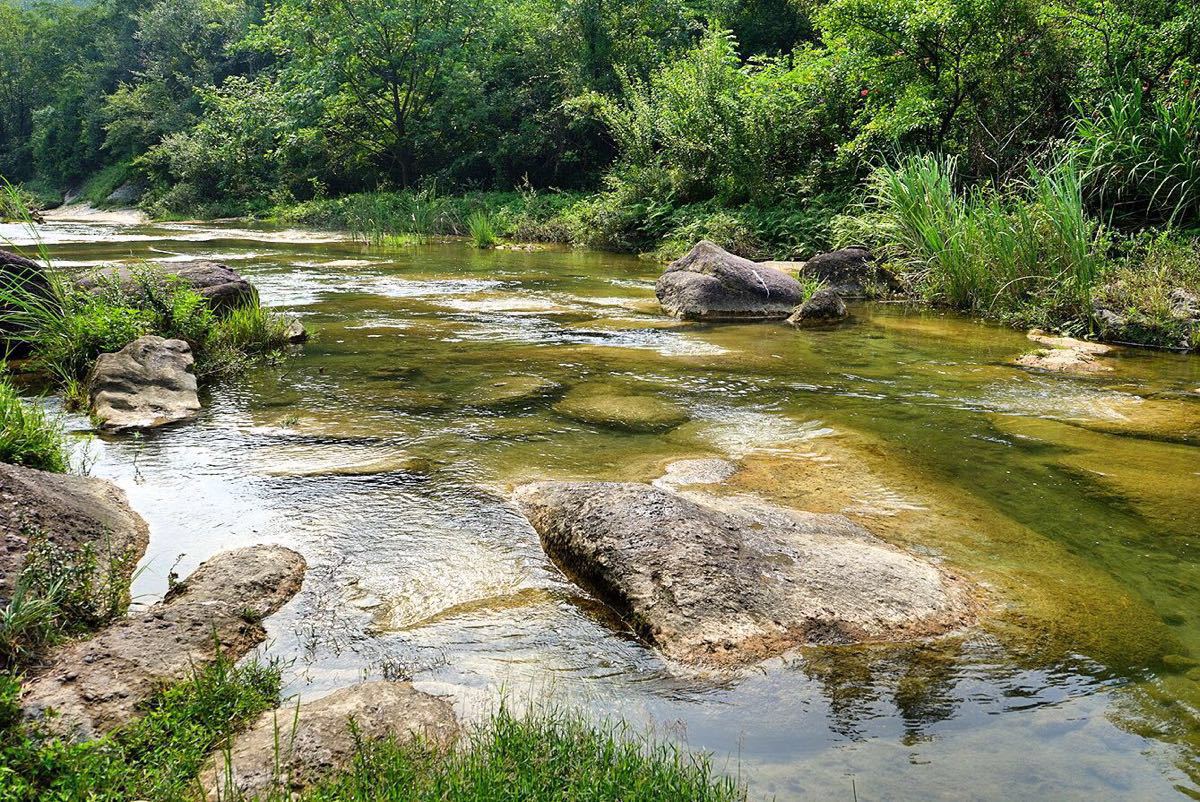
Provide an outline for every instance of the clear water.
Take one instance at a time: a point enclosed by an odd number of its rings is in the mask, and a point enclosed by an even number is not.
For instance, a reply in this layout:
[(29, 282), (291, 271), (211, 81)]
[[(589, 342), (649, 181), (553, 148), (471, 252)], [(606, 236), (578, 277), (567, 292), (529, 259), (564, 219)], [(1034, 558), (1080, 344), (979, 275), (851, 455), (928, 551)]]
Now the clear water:
[[(712, 753), (716, 765), (749, 780), (752, 798), (821, 799), (1200, 798), (1200, 359), (1145, 352), (1123, 355), (1114, 372), (1097, 379), (1034, 375), (1006, 364), (1029, 346), (1022, 334), (956, 317), (895, 306), (856, 306), (853, 326), (803, 334), (775, 324), (695, 325), (665, 321), (652, 298), (657, 265), (627, 257), (577, 251), (481, 252), (453, 243), (375, 252), (330, 235), (189, 224), (150, 227), (53, 223), (40, 232), (57, 264), (71, 270), (106, 261), (208, 257), (228, 262), (257, 283), (265, 303), (292, 310), (319, 336), (302, 355), (212, 390), (199, 423), (136, 438), (79, 440), (96, 474), (117, 481), (152, 527), (151, 544), (135, 589), (141, 604), (156, 600), (172, 567), (182, 575), (221, 549), (262, 542), (290, 544), (311, 566), (303, 592), (269, 623), (268, 655), (286, 658), (288, 689), (311, 697), (364, 677), (411, 675), (422, 690), (451, 695), (466, 718), (491, 710), (501, 696), (578, 705)], [(732, 677), (682, 670), (637, 644), (547, 562), (531, 529), (504, 499), (511, 485), (540, 476), (652, 480), (674, 459), (714, 456), (734, 460), (741, 470), (713, 492), (750, 492), (804, 509), (845, 512), (883, 537), (944, 562), (980, 585), (988, 608), (980, 627), (961, 637), (911, 646), (806, 650)], [(623, 433), (572, 422), (541, 401), (498, 412), (471, 405), (491, 383), (512, 374), (541, 376), (569, 386), (592, 382), (677, 401), (691, 411), (692, 421), (665, 435)]]

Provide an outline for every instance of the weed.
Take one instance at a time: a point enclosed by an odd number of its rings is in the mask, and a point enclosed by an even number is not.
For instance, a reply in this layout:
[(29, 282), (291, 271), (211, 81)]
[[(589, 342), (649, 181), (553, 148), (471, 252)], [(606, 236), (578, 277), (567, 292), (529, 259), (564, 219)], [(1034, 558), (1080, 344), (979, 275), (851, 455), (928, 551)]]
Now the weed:
[(6, 378), (0, 377), (0, 462), (20, 465), (35, 469), (63, 473), (69, 469), (69, 460), (64, 445), (61, 425), (47, 416), (40, 407), (22, 400), (13, 386)]
[(482, 209), (470, 214), (466, 220), (466, 226), (471, 240), (474, 246), (482, 249), (489, 248), (495, 245), (499, 238), (496, 232), (496, 222), (492, 215)]

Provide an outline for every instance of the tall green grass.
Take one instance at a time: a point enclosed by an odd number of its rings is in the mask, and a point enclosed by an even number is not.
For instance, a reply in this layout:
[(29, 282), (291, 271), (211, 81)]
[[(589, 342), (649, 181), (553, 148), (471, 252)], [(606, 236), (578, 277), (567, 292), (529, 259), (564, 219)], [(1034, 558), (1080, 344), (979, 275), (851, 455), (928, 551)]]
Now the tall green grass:
[(470, 238), (474, 246), (481, 249), (493, 247), (499, 239), (496, 229), (496, 221), (490, 213), (484, 210), (477, 210), (466, 217), (466, 227)]
[(1151, 99), (1139, 84), (1112, 92), (1092, 114), (1080, 109), (1081, 116), (1075, 127), (1073, 148), (1082, 167), (1083, 177), (1090, 198), (1106, 217), (1128, 225), (1163, 224), (1186, 227), (1200, 225), (1200, 88), (1179, 77)]
[(989, 188), (957, 189), (957, 160), (946, 156), (918, 155), (878, 168), (870, 178), (867, 198), (859, 214), (840, 218), (837, 225), (840, 240), (870, 243), (897, 268), (908, 284), (928, 300), (966, 310), (1030, 320), (1084, 314), (1104, 262), (1101, 228), (1085, 213), (1080, 178), (1071, 161), (1065, 159), (1044, 170), (1031, 166), (1027, 179), (998, 190)]
[(0, 376), (0, 462), (19, 465), (40, 470), (63, 473), (69, 469), (69, 460), (64, 445), (62, 429), (59, 423), (49, 418), (41, 408), (24, 401), (7, 378)]
[[(595, 725), (572, 713), (517, 714), (503, 708), (488, 721), (472, 730), (462, 742), (448, 752), (421, 742), (401, 744), (391, 741), (361, 744), (352, 769), (305, 792), (302, 798), (316, 802), (443, 802), (489, 802), (507, 800), (526, 802), (560, 802), (564, 800), (642, 802), (732, 802), (745, 799), (745, 793), (735, 780), (715, 773), (707, 758), (685, 754), (671, 746), (652, 742), (621, 727)], [(289, 798), (285, 790), (267, 798), (275, 802)]]

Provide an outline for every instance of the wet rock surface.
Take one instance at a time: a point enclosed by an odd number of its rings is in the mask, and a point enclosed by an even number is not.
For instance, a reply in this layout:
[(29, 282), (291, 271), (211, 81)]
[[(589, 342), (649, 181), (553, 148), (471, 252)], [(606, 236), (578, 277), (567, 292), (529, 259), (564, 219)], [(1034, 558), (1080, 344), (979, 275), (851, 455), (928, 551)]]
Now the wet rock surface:
[(1114, 350), (1112, 346), (1068, 337), (1053, 336), (1036, 329), (1028, 334), (1029, 339), (1043, 347), (1033, 352), (1022, 355), (1015, 360), (1015, 364), (1022, 367), (1051, 372), (1064, 373), (1091, 374), (1110, 372), (1113, 368), (1100, 358), (1111, 354)]
[(543, 377), (530, 375), (515, 375), (495, 379), (477, 387), (464, 399), (472, 406), (483, 408), (501, 408), (529, 403), (550, 397), (558, 393), (563, 388), (559, 383)]
[(201, 409), (197, 388), (197, 378), (189, 371), (194, 362), (190, 347), (186, 342), (149, 335), (134, 341), (115, 354), (102, 354), (97, 360), (89, 382), (92, 413), (103, 429), (111, 431), (153, 428), (194, 419)]
[(54, 474), (0, 463), (0, 525), (4, 538), (0, 553), (0, 603), (7, 601), (25, 564), (31, 541), (41, 538), (72, 555), (90, 551), (96, 562), (95, 570), (99, 577), (113, 576), (117, 581), (127, 581), (148, 543), (148, 525), (130, 508), (124, 491), (107, 481), (81, 476)]
[[(175, 276), (206, 299), (212, 311), (222, 314), (257, 301), (257, 293), (250, 283), (229, 266), (214, 261), (198, 260), (159, 266), (151, 269), (159, 271), (165, 276)], [(144, 269), (116, 266), (95, 271), (79, 280), (77, 285), (84, 289), (98, 293), (115, 284), (125, 293), (136, 296), (143, 292), (140, 279)]]
[(356, 738), (364, 742), (393, 738), (402, 743), (417, 737), (435, 745), (448, 746), (458, 734), (458, 725), (450, 702), (421, 692), (404, 682), (373, 681), (341, 689), (316, 701), (287, 705), (262, 715), (248, 730), (237, 736), (228, 754), (220, 752), (212, 757), (200, 776), (209, 799), (256, 798), (277, 790), (285, 795), (300, 791), (325, 777), (350, 766), (356, 752)]
[(895, 277), (887, 270), (879, 265), (867, 249), (859, 247), (849, 247), (814, 256), (805, 263), (803, 271), (805, 276), (825, 282), (826, 288), (845, 298), (866, 298), (897, 291), (901, 288)]
[(579, 422), (625, 431), (650, 433), (668, 431), (686, 422), (689, 418), (688, 412), (677, 404), (648, 395), (634, 395), (617, 388), (593, 387), (583, 385), (571, 390), (554, 407), (555, 411), (566, 417)]
[(886, 544), (843, 516), (788, 511), (744, 496), (728, 499), (676, 493), (642, 484), (593, 482), (544, 482), (521, 486), (514, 500), (536, 530), (547, 553), (566, 574), (614, 608), (644, 640), (659, 648), (667, 657), (691, 663), (736, 664), (759, 660), (802, 644), (828, 644), (903, 640), (936, 635), (961, 627), (970, 620), (970, 605), (960, 582), (933, 565)]
[(218, 649), (228, 659), (237, 659), (266, 638), (261, 619), (275, 612), (300, 589), (306, 565), (300, 554), (281, 546), (258, 546), (220, 553), (199, 567), (192, 575), (169, 591), (165, 599), (145, 612), (117, 622), (89, 640), (70, 644), (55, 652), (47, 669), (26, 683), (22, 704), (26, 715), (41, 718), (56, 733), (81, 741), (96, 737), (138, 717), (142, 706), (166, 684), (180, 682), (216, 660)]
[(849, 315), (846, 305), (838, 293), (828, 289), (822, 289), (815, 293), (806, 301), (787, 319), (787, 323), (798, 328), (821, 327), (835, 325), (847, 319)]
[(803, 291), (797, 279), (779, 270), (733, 255), (711, 242), (703, 239), (685, 256), (669, 265), (656, 283), (656, 295), (664, 311), (675, 317), (693, 320), (785, 319), (803, 299)]

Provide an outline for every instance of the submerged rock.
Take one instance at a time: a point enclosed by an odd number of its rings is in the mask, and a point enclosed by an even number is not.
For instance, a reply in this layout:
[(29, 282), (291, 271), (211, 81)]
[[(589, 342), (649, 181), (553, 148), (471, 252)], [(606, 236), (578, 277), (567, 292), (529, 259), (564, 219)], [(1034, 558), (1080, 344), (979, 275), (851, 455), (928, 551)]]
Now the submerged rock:
[(711, 242), (702, 239), (688, 254), (669, 265), (656, 284), (656, 295), (664, 310), (674, 317), (692, 320), (725, 320), (786, 318), (803, 299), (803, 290), (796, 279), (779, 270), (733, 255)]
[(539, 376), (525, 375), (516, 375), (499, 378), (485, 383), (473, 389), (467, 397), (467, 401), (471, 406), (483, 408), (495, 408), (521, 404), (536, 401), (552, 396), (562, 389), (561, 385), (554, 381)]
[(292, 319), (288, 324), (284, 334), (287, 343), (297, 345), (307, 342), (309, 338), (309, 334), (302, 322), (298, 319)]
[(199, 567), (192, 575), (169, 591), (164, 600), (143, 613), (117, 622), (89, 640), (68, 645), (56, 652), (45, 671), (27, 683), (22, 703), (27, 715), (42, 718), (53, 731), (66, 737), (82, 740), (94, 738), (138, 717), (145, 703), (166, 684), (179, 682), (216, 661), (218, 648), (225, 657), (235, 661), (266, 638), (260, 621), (276, 611), (301, 588), (306, 561), (294, 551), (278, 546), (258, 546), (220, 553)]
[(100, 355), (93, 369), (89, 384), (92, 413), (103, 429), (111, 431), (152, 428), (194, 419), (200, 411), (196, 377), (189, 371), (194, 362), (190, 346), (182, 340), (168, 340), (149, 334), (136, 340), (117, 353)]
[[(26, 299), (38, 304), (57, 304), (46, 272), (40, 264), (18, 254), (0, 249), (0, 293), (7, 297)], [(26, 328), (20, 321), (11, 319), (12, 314), (22, 310), (7, 300), (0, 300), (0, 345), (9, 348), (9, 356), (23, 357), (29, 354), (29, 347), (10, 341), (9, 338), (22, 332)]]
[(1018, 366), (1052, 372), (1077, 373), (1086, 374), (1112, 371), (1112, 367), (1096, 358), (1112, 353), (1113, 347), (1104, 344), (1080, 340), (1074, 338), (1053, 336), (1036, 329), (1028, 334), (1029, 339), (1045, 347), (1017, 358), (1015, 362)]
[(889, 545), (843, 516), (795, 512), (744, 499), (725, 500), (675, 493), (642, 484), (544, 482), (520, 487), (515, 501), (536, 530), (548, 555), (571, 577), (615, 609), (641, 637), (672, 659), (696, 663), (734, 664), (763, 659), (799, 645), (903, 640), (942, 634), (970, 621), (970, 606), (957, 581), (934, 566)]
[(834, 325), (847, 319), (849, 315), (846, 305), (838, 293), (828, 289), (821, 289), (806, 301), (787, 319), (787, 323), (798, 328), (820, 327)]
[(372, 681), (342, 689), (315, 701), (288, 706), (264, 714), (246, 731), (236, 737), (229, 752), (220, 751), (211, 758), (201, 775), (201, 784), (210, 799), (260, 798), (275, 790), (288, 797), (351, 765), (360, 744), (392, 738), (401, 743), (419, 738), (428, 744), (443, 747), (450, 745), (458, 734), (458, 725), (450, 702), (415, 690), (408, 682)]
[(127, 585), (137, 561), (145, 551), (148, 541), (148, 525), (130, 508), (124, 491), (107, 481), (81, 476), (54, 474), (0, 463), (0, 528), (4, 538), (0, 548), (0, 606), (7, 602), (24, 567), (31, 543), (41, 539), (70, 555), (78, 555), (89, 550), (94, 559), (96, 580)]
[(828, 288), (842, 297), (851, 298), (873, 297), (900, 290), (899, 283), (891, 272), (881, 267), (867, 249), (855, 246), (813, 256), (805, 263), (803, 271), (805, 276), (822, 281)]
[(651, 396), (627, 394), (616, 388), (597, 388), (584, 385), (572, 390), (554, 406), (555, 411), (569, 418), (584, 423), (634, 432), (665, 432), (689, 421), (689, 415), (680, 405)]
[[(206, 260), (154, 266), (148, 270), (160, 272), (165, 277), (175, 276), (206, 299), (215, 313), (222, 314), (257, 302), (257, 292), (249, 282), (227, 265)], [(97, 293), (115, 284), (123, 293), (137, 297), (144, 291), (142, 287), (147, 268), (133, 268), (126, 266), (115, 266), (94, 271), (77, 282), (82, 289)]]

